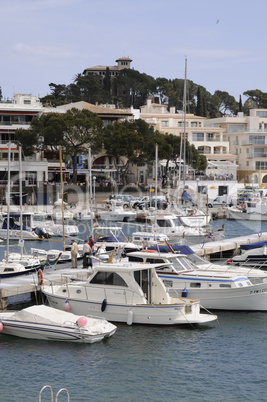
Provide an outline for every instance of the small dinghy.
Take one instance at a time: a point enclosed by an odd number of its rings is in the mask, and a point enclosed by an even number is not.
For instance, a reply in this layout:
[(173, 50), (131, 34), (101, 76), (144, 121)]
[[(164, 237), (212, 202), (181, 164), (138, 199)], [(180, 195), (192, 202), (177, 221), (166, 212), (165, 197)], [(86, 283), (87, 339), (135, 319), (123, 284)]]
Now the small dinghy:
[(4, 311), (0, 313), (0, 330), (3, 334), (12, 335), (24, 338), (31, 339), (62, 341), (68, 341), (76, 343), (92, 343), (103, 340), (105, 338), (109, 337), (115, 333), (117, 327), (104, 319), (90, 316), (79, 316), (66, 311), (62, 311), (45, 305), (35, 305), (16, 312), (12, 311)]

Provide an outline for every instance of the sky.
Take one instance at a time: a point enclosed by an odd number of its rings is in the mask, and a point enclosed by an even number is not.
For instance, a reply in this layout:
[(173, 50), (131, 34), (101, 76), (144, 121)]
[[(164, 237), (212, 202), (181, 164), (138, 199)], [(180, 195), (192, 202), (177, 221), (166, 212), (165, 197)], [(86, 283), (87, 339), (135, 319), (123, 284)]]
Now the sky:
[(261, 0), (182, 0), (7, 0), (0, 0), (1, 49), (0, 64), (0, 84), (4, 100), (9, 99), (16, 93), (42, 97), (51, 93), (49, 83), (70, 85), (76, 76), (86, 68), (98, 65), (109, 66), (116, 65), (116, 59), (124, 56), (132, 58), (132, 68), (155, 78), (162, 77), (169, 79), (185, 78), (185, 59), (187, 59), (187, 78), (204, 87), (212, 94), (217, 90), (226, 91), (238, 101), (241, 94), (243, 103), (247, 98), (242, 93), (248, 90), (258, 89), (267, 93), (266, 73), (267, 75), (266, 28), (267, 0)]

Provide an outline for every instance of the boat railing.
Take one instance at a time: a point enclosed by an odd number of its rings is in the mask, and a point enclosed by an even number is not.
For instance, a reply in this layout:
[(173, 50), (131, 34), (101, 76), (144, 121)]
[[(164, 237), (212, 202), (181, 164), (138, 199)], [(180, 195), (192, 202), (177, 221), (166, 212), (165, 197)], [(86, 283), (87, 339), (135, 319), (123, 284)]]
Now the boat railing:
[[(50, 385), (46, 385), (40, 390), (39, 397), (39, 402), (43, 401), (42, 400), (42, 395), (44, 390), (46, 389), (50, 389), (51, 397), (51, 402), (54, 402), (54, 393), (53, 389)], [(59, 401), (58, 400), (59, 395), (63, 392), (65, 392), (67, 394), (68, 402), (70, 402), (70, 396), (69, 391), (65, 388), (61, 388), (57, 393), (55, 398), (55, 402)]]

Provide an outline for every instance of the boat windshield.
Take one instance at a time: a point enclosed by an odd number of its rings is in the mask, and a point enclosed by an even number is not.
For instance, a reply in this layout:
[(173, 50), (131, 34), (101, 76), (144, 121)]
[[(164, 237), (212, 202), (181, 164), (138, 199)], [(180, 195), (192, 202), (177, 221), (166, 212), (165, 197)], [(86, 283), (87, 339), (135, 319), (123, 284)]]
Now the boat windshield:
[(128, 287), (127, 283), (124, 281), (122, 277), (115, 272), (97, 272), (90, 282), (92, 284), (110, 285), (119, 286)]
[(172, 259), (172, 263), (174, 267), (177, 271), (186, 270), (186, 271), (194, 269), (190, 262), (190, 261), (185, 258), (174, 258), (176, 259)]

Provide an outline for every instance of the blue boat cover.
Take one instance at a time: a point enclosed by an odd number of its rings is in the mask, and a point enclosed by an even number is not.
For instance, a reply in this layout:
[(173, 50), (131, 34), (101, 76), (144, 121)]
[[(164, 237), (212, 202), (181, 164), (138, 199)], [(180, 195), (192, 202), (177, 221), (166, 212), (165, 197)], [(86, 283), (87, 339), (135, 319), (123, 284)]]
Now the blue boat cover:
[(192, 197), (184, 190), (181, 197), (182, 201), (193, 201)]
[(243, 250), (248, 250), (256, 248), (259, 248), (264, 246), (267, 245), (267, 240), (263, 240), (263, 241), (247, 244), (240, 245), (240, 249)]
[[(183, 245), (171, 245), (172, 249), (176, 252), (187, 255), (194, 254), (194, 252), (189, 246)], [(155, 250), (163, 253), (167, 253), (171, 251), (169, 247), (166, 245), (157, 245), (153, 246), (147, 247), (148, 250)]]

